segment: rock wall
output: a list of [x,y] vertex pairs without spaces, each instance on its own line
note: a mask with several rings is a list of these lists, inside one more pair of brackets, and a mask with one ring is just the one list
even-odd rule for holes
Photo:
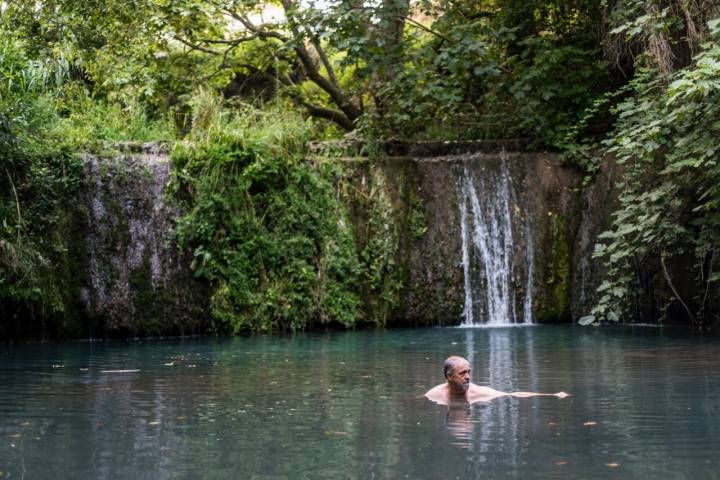
[[90,336],[188,334],[207,330],[209,325],[208,310],[208,294],[204,285],[193,278],[188,261],[176,249],[171,238],[172,227],[180,212],[167,201],[165,191],[171,175],[169,155],[157,146],[151,145],[138,151],[106,156],[85,156],[85,185],[81,192],[80,203],[83,207],[85,229],[85,280],[79,293],[88,320]]
[[[581,173],[563,165],[557,155],[545,153],[507,152],[499,145],[478,150],[475,145],[464,145],[448,152],[445,146],[441,155],[426,147],[413,156],[391,157],[378,160],[359,159],[345,160],[353,193],[347,199],[357,232],[367,231],[369,205],[378,197],[377,190],[385,190],[383,197],[390,198],[398,238],[395,262],[401,273],[402,287],[392,315],[393,323],[405,325],[451,325],[460,323],[463,317],[464,296],[459,179],[465,169],[480,179],[503,162],[509,174],[512,192],[510,210],[514,234],[514,255],[517,266],[513,280],[516,286],[526,285],[528,273],[532,275],[532,308],[534,320],[540,322],[569,320],[573,314],[571,306],[579,304],[576,288],[571,288],[575,267],[579,262],[574,256],[577,233],[582,224],[587,231],[590,219],[582,217]],[[528,248],[534,250],[534,265],[530,268],[522,263]],[[360,248],[368,239],[359,234]],[[515,298],[518,310],[524,298]]]
[[[375,159],[357,157],[328,160],[341,162],[346,175],[337,183],[339,194],[349,209],[361,256],[386,255],[384,275],[377,284],[359,284],[369,321],[381,325],[457,325],[464,319],[466,302],[461,229],[462,177],[467,174],[479,181],[497,178],[494,172],[504,168],[510,183],[509,208],[513,233],[513,279],[515,310],[520,313],[528,296],[523,287],[530,284],[532,319],[537,322],[570,321],[587,313],[595,299],[594,293],[602,275],[602,266],[592,257],[596,236],[610,225],[610,215],[615,206],[617,168],[608,163],[589,185],[583,186],[581,172],[564,165],[556,154],[523,151],[524,145],[468,142],[461,144],[439,144],[397,149],[398,155]],[[86,181],[78,202],[79,219],[74,222],[83,232],[84,245],[77,257],[83,273],[77,296],[87,326],[84,335],[96,337],[201,333],[210,329],[208,288],[191,275],[189,260],[174,248],[170,230],[180,213],[165,197],[171,172],[168,153],[154,146],[134,147],[129,151],[109,156],[85,156]]]
[[592,258],[598,236],[611,226],[612,218],[611,214],[618,206],[618,190],[617,185],[622,173],[621,168],[614,162],[608,161],[603,164],[590,183],[583,188],[579,203],[576,207],[575,215],[579,220],[574,237],[571,262],[573,266],[571,281],[572,290],[570,310],[571,316],[574,320],[589,313],[598,298],[596,290],[600,284],[605,271],[601,261]]

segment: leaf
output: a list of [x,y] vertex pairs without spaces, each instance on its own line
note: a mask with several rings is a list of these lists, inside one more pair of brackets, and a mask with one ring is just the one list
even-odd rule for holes
[[593,324],[597,318],[593,315],[585,315],[587,316],[580,317],[578,320],[578,324],[582,326],[587,326]]
[[715,34],[720,33],[720,18],[716,18],[707,22],[708,29],[709,29],[711,33]]

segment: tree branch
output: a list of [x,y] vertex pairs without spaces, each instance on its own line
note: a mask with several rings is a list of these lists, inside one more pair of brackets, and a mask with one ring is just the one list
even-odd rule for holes
[[314,48],[325,68],[328,73],[328,77],[333,84],[337,86],[339,85],[335,74],[331,64],[319,42],[314,39],[311,39]]
[[304,43],[293,18],[291,11],[294,6],[291,0],[281,0],[290,29],[296,39],[296,43],[294,49],[306,73],[311,80],[329,95],[332,100],[352,122],[363,113],[347,99],[337,84],[332,82],[320,74],[313,60]]
[[16,206],[17,220],[17,242],[19,246],[21,243],[21,234],[22,226],[21,228],[22,220],[20,206],[18,195],[14,183],[10,174],[6,167],[5,171],[11,187],[13,192]]
[[354,130],[355,126],[354,122],[350,119],[341,111],[317,106],[298,98],[299,103],[303,105],[311,116],[332,121],[348,131]]
[[443,39],[449,42],[453,43],[453,39],[451,39],[445,35],[430,28],[415,20],[408,16],[401,18],[408,22],[412,25],[431,34]]
[[696,319],[692,312],[683,300],[675,288],[669,275],[665,262],[665,255],[661,255],[660,259],[663,270],[664,275],[673,293],[677,299],[682,305],[686,311],[690,318],[694,327],[696,324]]
[[289,42],[288,38],[278,32],[256,25],[245,16],[229,8],[227,8],[220,2],[212,0],[208,0],[209,3],[213,5],[219,10],[227,15],[243,24],[245,28],[263,38],[275,38],[284,42]]
[[195,50],[199,51],[213,55],[218,55],[216,56],[222,55],[222,53],[193,43],[179,36],[175,36],[172,38],[178,41],[191,48],[191,50]]
[[[266,25],[257,25],[239,11],[223,4],[217,0],[207,0],[221,13],[229,16],[242,24],[252,34],[240,39],[220,39],[204,43],[228,44],[232,45],[253,38],[258,38],[263,40],[276,39],[293,48],[301,66],[308,78],[327,94],[340,111],[316,106],[303,101],[303,105],[307,108],[311,115],[330,120],[349,130],[354,129],[354,121],[361,116],[362,111],[347,98],[338,83],[332,66],[321,46],[309,35],[301,35],[296,24],[293,13],[295,5],[291,0],[281,0],[291,37],[289,38],[277,31],[268,29]],[[315,61],[304,42],[306,36],[310,41],[327,72],[327,77],[321,74]],[[221,53],[183,39],[178,39],[192,48],[216,55],[221,55]]]
[[241,43],[253,40],[258,38],[258,34],[255,34],[244,37],[235,38],[230,40],[212,39],[198,39],[198,42],[202,43],[215,44],[224,44],[229,45],[236,46]]

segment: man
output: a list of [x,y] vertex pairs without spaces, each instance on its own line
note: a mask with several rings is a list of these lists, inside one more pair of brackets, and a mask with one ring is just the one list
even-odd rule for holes
[[470,382],[470,363],[461,356],[451,356],[445,360],[443,372],[447,382],[430,389],[424,396],[430,400],[441,405],[448,405],[452,402],[467,402],[471,404],[482,401],[489,401],[495,398],[503,396],[525,397],[542,396],[554,396],[563,399],[569,395],[563,391],[553,394],[548,394],[528,392],[514,392],[510,393],[498,391],[491,388],[477,385]]

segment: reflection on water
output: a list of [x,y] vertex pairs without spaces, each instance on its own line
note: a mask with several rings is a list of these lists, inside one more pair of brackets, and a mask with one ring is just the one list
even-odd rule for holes
[[448,431],[458,442],[454,444],[464,448],[471,448],[473,437],[473,422],[471,412],[471,407],[468,402],[450,402],[446,418],[446,423]]
[[[644,330],[538,327],[495,329],[437,329],[307,335],[279,338],[209,339],[140,343],[68,344],[3,347],[0,354],[0,478],[252,478],[265,479],[408,478],[412,479],[549,478],[719,478],[720,462],[713,449],[720,441],[720,342],[715,339]],[[430,387],[442,382],[442,362],[450,354],[463,354],[472,362],[474,382],[502,390],[569,391],[571,398],[499,398],[488,403],[446,407],[433,404],[420,396]],[[110,370],[140,370],[126,373],[102,373]]]
[[[541,391],[537,384],[537,366],[535,362],[533,335],[518,334],[517,330],[512,328],[496,328],[488,331],[473,329],[465,329],[465,356],[473,367],[473,382],[503,391]],[[468,403],[452,405],[448,408],[447,427],[450,434],[459,441],[454,444],[473,452],[473,458],[482,463],[488,461],[489,446],[504,450],[513,467],[517,458],[521,424],[519,404],[515,399],[501,398],[488,402],[482,402],[471,407]],[[476,352],[481,352],[482,360],[476,361]],[[519,381],[518,376],[519,372],[524,372],[523,380]]]

